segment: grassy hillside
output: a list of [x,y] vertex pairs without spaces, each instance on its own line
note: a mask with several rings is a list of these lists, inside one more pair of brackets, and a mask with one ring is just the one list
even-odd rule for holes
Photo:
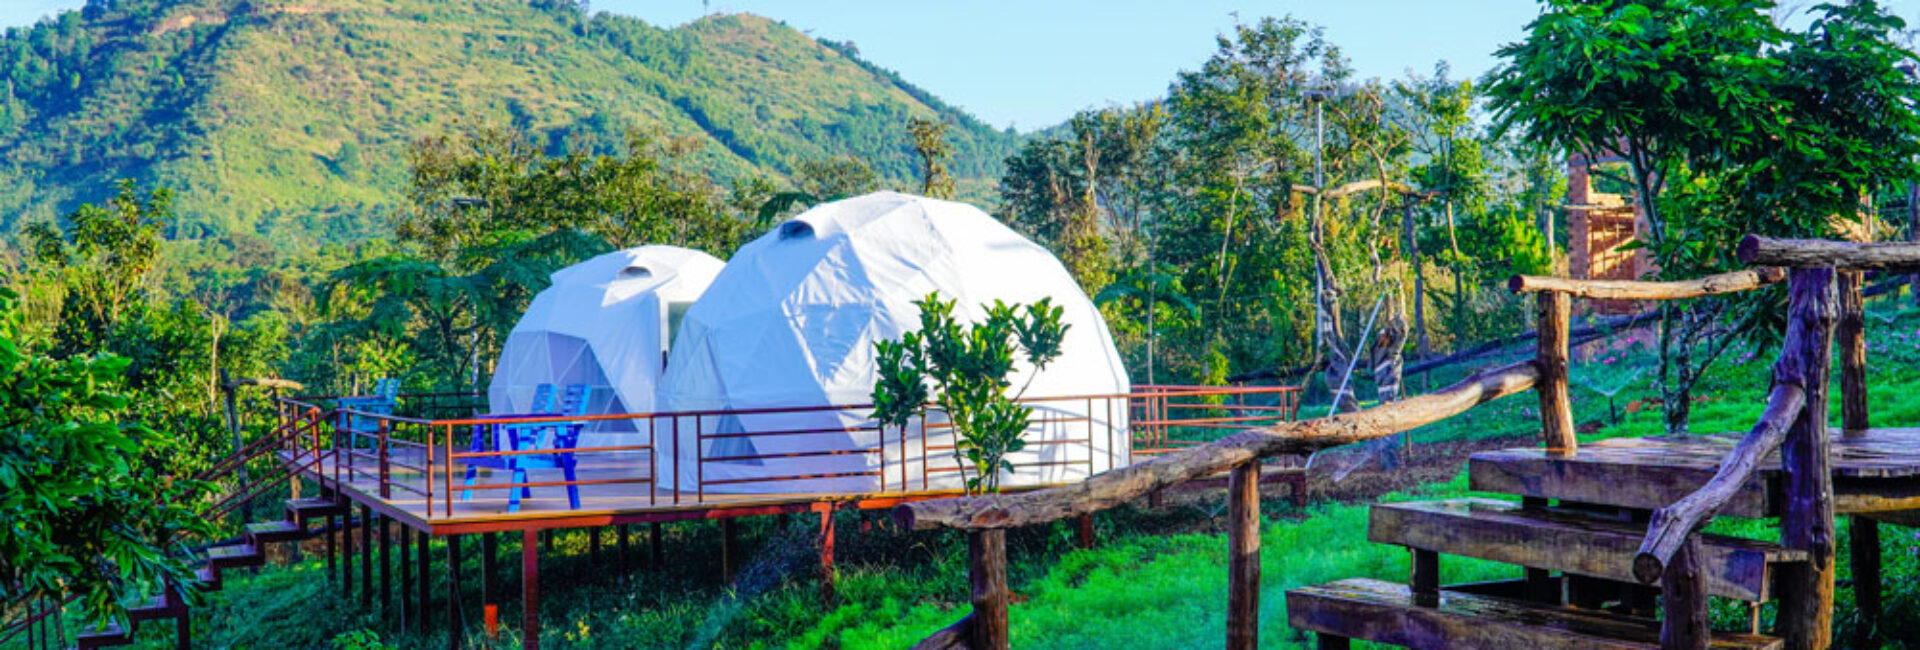
[[907,186],[915,176],[903,126],[908,117],[941,117],[950,122],[963,194],[984,192],[1017,141],[1013,134],[992,129],[860,58],[851,46],[817,41],[788,26],[752,15],[708,17],[677,29],[662,29],[625,16],[584,16],[568,3],[542,0],[95,0],[86,8],[0,38],[0,70],[7,82],[0,114],[0,227],[12,232],[22,220],[60,215],[80,202],[100,199],[118,177],[162,185],[180,191],[178,236],[189,238],[229,231],[254,231],[285,243],[361,238],[377,231],[377,214],[400,199],[407,142],[479,120],[539,131],[556,148],[572,137],[614,148],[627,128],[655,129],[699,139],[698,163],[722,181],[755,174],[783,177],[802,160],[850,154],[869,162],[888,184]]

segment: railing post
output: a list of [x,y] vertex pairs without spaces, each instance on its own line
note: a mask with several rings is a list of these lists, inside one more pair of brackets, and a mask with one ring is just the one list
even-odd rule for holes
[[1787,647],[1821,649],[1830,646],[1835,582],[1835,529],[1830,462],[1830,438],[1828,430],[1828,378],[1835,313],[1834,270],[1830,268],[1794,269],[1790,279],[1789,319],[1801,320],[1809,333],[1802,348],[1782,350],[1783,358],[1795,354],[1804,360],[1801,381],[1805,386],[1806,403],[1781,447],[1783,472],[1782,545],[1808,552],[1808,563],[1787,565],[1782,580],[1778,619]]
[[973,650],[1005,650],[1009,648],[1008,619],[1009,593],[1006,580],[1006,549],[1004,529],[983,529],[968,532],[971,593],[973,606],[971,644]]
[[1661,647],[1665,650],[1707,650],[1710,640],[1709,612],[1705,577],[1702,573],[1699,555],[1701,546],[1698,535],[1690,535],[1665,569],[1662,580],[1662,593],[1665,606],[1661,632]]
[[1230,473],[1228,491],[1230,500],[1228,522],[1229,564],[1229,581],[1226,647],[1230,650],[1250,650],[1257,648],[1260,577],[1261,572],[1259,547],[1260,543],[1259,484],[1260,460],[1256,458],[1233,469]]
[[1569,393],[1569,345],[1570,295],[1559,291],[1544,291],[1536,294],[1538,344],[1536,362],[1540,375],[1536,388],[1539,397],[1544,445],[1549,452],[1570,454],[1577,450],[1576,432],[1573,421]]
[[390,466],[389,445],[391,424],[389,420],[381,418],[378,425],[378,489],[381,499],[391,499],[390,482]]
[[1867,348],[1864,332],[1864,270],[1841,270],[1836,273],[1837,277],[1840,312],[1835,331],[1841,359],[1842,427],[1846,435],[1863,434],[1869,427],[1866,378]]

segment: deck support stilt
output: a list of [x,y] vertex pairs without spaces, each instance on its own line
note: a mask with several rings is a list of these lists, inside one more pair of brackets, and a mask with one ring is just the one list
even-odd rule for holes
[[401,530],[401,537],[399,541],[400,557],[399,561],[401,577],[399,620],[400,629],[404,631],[416,623],[416,615],[413,609],[413,591],[414,587],[412,561],[413,529],[403,526]]
[[823,602],[830,604],[836,600],[834,558],[835,536],[836,538],[833,503],[826,503],[821,506],[820,541],[821,593]]
[[1080,549],[1092,549],[1095,543],[1095,534],[1093,517],[1091,513],[1079,515],[1076,519],[1076,542]]
[[457,650],[462,646],[464,626],[463,613],[460,603],[461,570],[460,535],[447,535],[445,539],[447,570],[446,614],[448,634],[448,649]]
[[723,582],[731,583],[734,577],[735,571],[734,555],[737,543],[737,528],[736,521],[732,518],[720,519],[721,534],[722,538],[720,550],[723,576]]
[[418,575],[417,612],[417,627],[423,634],[427,631],[430,624],[431,560],[429,550],[431,537],[429,531],[418,531],[416,542],[416,567]]
[[1257,647],[1260,576],[1260,545],[1259,483],[1260,461],[1254,460],[1234,468],[1229,475],[1228,541],[1229,545],[1229,582],[1226,647],[1230,650],[1252,650]]
[[626,581],[631,569],[629,541],[630,533],[630,525],[622,524],[617,526],[617,552],[619,556],[619,564],[622,582]]
[[1864,648],[1875,647],[1872,642],[1883,614],[1882,587],[1882,559],[1880,545],[1880,529],[1877,521],[1856,515],[1851,517],[1849,547],[1852,569],[1854,596],[1860,615],[1854,647]]
[[600,565],[601,555],[602,528],[598,527],[593,527],[588,530],[589,544],[589,564],[590,570],[597,570]]
[[663,561],[662,544],[662,524],[658,522],[651,522],[650,527],[650,568],[656,571],[660,570]]
[[379,523],[379,571],[381,598],[381,609],[383,617],[393,615],[392,598],[392,581],[391,548],[392,544],[390,518],[382,516]]
[[535,531],[528,530],[523,533],[523,540],[521,545],[522,565],[522,600],[523,612],[522,629],[523,641],[522,645],[525,650],[538,650],[540,631],[539,608],[538,567],[538,547]]
[[323,518],[323,534],[325,541],[326,565],[326,575],[329,582],[337,582],[336,567],[335,516],[329,515]]
[[361,577],[360,604],[363,610],[370,610],[372,605],[372,597],[374,588],[373,581],[373,515],[370,506],[362,505],[360,509],[360,553]]
[[352,599],[354,587],[353,565],[354,543],[353,544],[354,518],[350,507],[341,515],[340,538],[340,556],[341,592],[342,598]]
[[490,605],[498,605],[500,600],[497,589],[500,582],[498,578],[498,532],[488,532],[481,535],[481,603],[483,607]]
[[188,650],[192,647],[191,624],[191,615],[181,615],[176,618],[176,646],[177,650]]

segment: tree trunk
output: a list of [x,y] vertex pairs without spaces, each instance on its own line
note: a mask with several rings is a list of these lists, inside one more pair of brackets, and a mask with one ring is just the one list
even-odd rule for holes
[[1403,205],[1403,233],[1410,258],[1414,284],[1413,297],[1413,326],[1415,334],[1417,355],[1422,359],[1429,359],[1432,355],[1425,315],[1425,291],[1424,272],[1413,222],[1414,214],[1413,204],[1409,201]]
[[[1909,228],[1907,234],[1907,242],[1920,242],[1920,183],[1910,181],[1907,186],[1907,205],[1909,220]],[[1920,273],[1909,276],[1911,298],[1915,306],[1920,306]]]
[[1381,404],[1397,400],[1402,390],[1404,359],[1403,351],[1407,337],[1408,326],[1403,314],[1404,309],[1396,288],[1388,299],[1387,312],[1374,345],[1373,370],[1377,399]]

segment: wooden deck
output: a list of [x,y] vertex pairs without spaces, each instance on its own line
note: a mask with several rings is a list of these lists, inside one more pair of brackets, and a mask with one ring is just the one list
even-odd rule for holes
[[[1477,453],[1470,458],[1470,483],[1473,490],[1594,503],[1649,510],[1669,505],[1704,485],[1740,438],[1740,433],[1675,437],[1617,438],[1584,445],[1571,455],[1559,455],[1537,447]],[[1838,514],[1920,510],[1920,428],[1876,428],[1857,435],[1844,435],[1836,427],[1831,434],[1831,466],[1835,483],[1834,500]],[[1762,463],[1759,477],[1745,486],[1723,511],[1725,515],[1747,517],[1776,516],[1779,512],[1778,487],[1782,469],[1777,453]]]
[[[511,483],[510,473],[497,469],[481,469],[470,498],[463,498],[465,465],[455,464],[450,505],[447,496],[447,477],[435,470],[431,487],[422,472],[391,467],[389,497],[381,498],[377,473],[366,458],[356,460],[351,471],[325,458],[315,473],[310,456],[305,459],[303,473],[328,489],[335,489],[356,504],[367,506],[410,527],[436,535],[603,526],[634,523],[713,519],[813,511],[836,504],[841,508],[887,508],[907,501],[954,496],[952,491],[891,491],[883,493],[680,493],[645,482],[592,483],[596,481],[645,481],[652,463],[644,452],[609,458],[582,458],[576,472],[581,505],[570,509],[565,486],[534,487],[517,512],[509,512],[509,490],[489,485]],[[529,482],[563,481],[560,469],[529,469]],[[393,464],[421,465],[418,451],[393,450]],[[282,462],[293,464],[292,455],[282,452]]]

